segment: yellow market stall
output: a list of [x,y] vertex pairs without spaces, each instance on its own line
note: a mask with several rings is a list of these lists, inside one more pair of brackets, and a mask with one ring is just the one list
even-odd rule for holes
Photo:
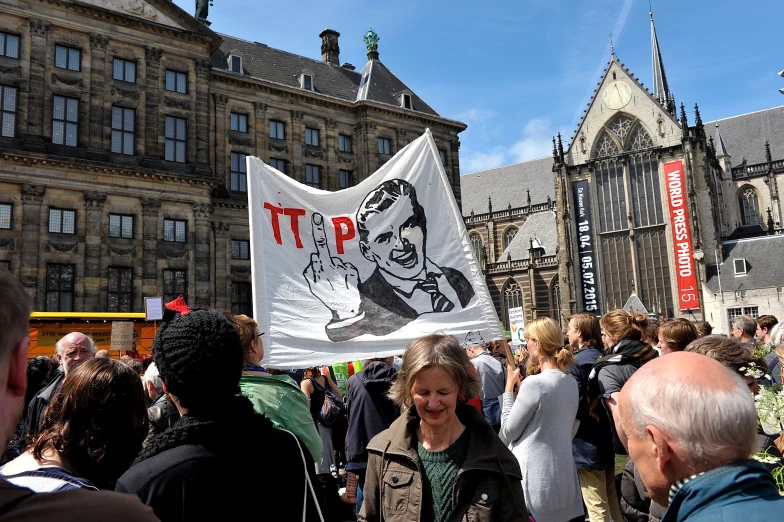
[[[145,313],[59,312],[32,312],[30,318],[30,335],[31,341],[28,351],[28,359],[43,355],[49,356],[55,354],[55,343],[65,335],[71,332],[78,331],[91,336],[97,346],[98,350],[105,349],[110,351],[112,357],[117,358],[127,354],[136,357],[141,357],[151,354],[151,345],[160,322],[149,322],[145,320]],[[134,341],[135,351],[111,351],[111,330],[113,321],[129,321],[134,323]]]

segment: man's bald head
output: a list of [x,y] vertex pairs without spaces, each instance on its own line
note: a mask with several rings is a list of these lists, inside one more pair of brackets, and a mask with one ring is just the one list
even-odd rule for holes
[[655,485],[652,497],[657,494],[657,502],[661,502],[661,484],[665,482],[671,485],[674,481],[748,457],[755,451],[757,419],[753,396],[741,379],[718,362],[699,354],[684,352],[676,352],[649,362],[639,369],[623,387],[619,401],[622,428],[627,438],[627,448],[635,463],[647,461],[650,465],[639,466],[643,481],[648,486]]
[[63,368],[64,374],[66,375],[84,362],[94,357],[96,351],[96,347],[92,339],[88,336],[80,332],[71,332],[59,340],[56,344],[57,356]]

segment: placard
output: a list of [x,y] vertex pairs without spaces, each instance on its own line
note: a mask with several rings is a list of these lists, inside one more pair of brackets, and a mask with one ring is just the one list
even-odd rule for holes
[[525,343],[525,340],[523,335],[524,331],[524,321],[523,308],[521,307],[508,308],[508,315],[513,348],[515,349]]
[[111,340],[110,350],[132,350],[134,345],[134,323],[130,321],[112,321]]
[[145,297],[144,301],[145,307],[146,321],[159,321],[163,319],[163,305],[161,297]]

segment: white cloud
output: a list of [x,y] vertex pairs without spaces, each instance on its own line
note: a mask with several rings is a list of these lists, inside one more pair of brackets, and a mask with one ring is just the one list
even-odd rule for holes
[[479,151],[475,152],[467,151],[465,155],[461,155],[461,171],[468,173],[499,167],[506,163],[506,150],[502,147],[498,146],[488,152]]
[[551,153],[552,147],[552,138],[558,131],[551,128],[548,119],[535,118],[528,121],[523,128],[520,138],[509,146],[495,145],[488,150],[467,150],[461,154],[461,172],[470,173],[543,157]]
[[482,122],[492,119],[496,116],[496,112],[492,110],[473,108],[457,115],[455,119],[471,124]]
[[552,133],[547,126],[549,122],[545,119],[532,119],[526,125],[524,129],[522,138],[515,143],[508,149],[513,163],[520,162],[543,157],[552,151]]

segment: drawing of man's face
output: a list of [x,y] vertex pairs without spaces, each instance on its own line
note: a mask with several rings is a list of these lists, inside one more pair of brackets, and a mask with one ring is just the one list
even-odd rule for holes
[[413,279],[423,271],[425,262],[426,232],[423,221],[424,217],[420,206],[417,212],[409,194],[402,194],[394,200],[387,197],[375,212],[364,213],[363,239],[360,243],[360,248],[365,258],[376,263],[380,269],[398,278],[405,279]]

